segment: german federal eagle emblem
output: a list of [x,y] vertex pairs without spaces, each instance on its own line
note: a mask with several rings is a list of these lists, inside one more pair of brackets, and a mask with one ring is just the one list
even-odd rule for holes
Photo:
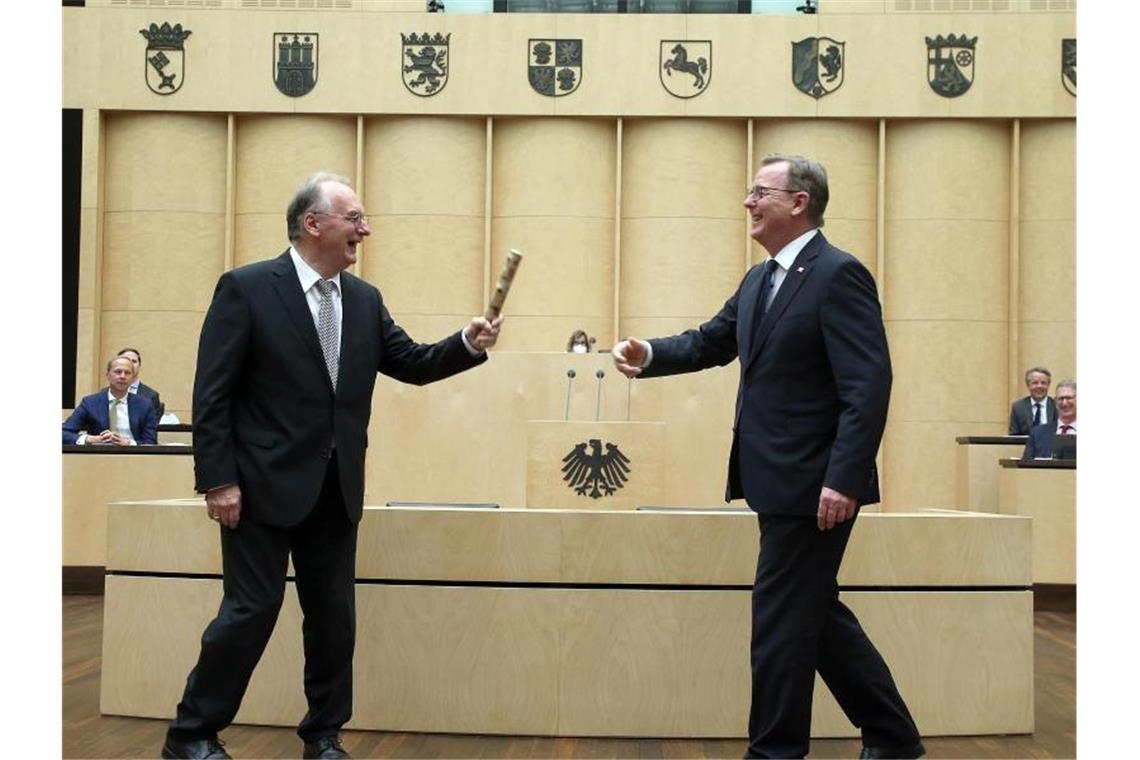
[[278,90],[283,94],[290,97],[300,97],[312,91],[316,85],[318,73],[318,49],[319,34],[311,32],[295,32],[273,34],[274,58],[274,82]]
[[583,39],[529,39],[528,44],[528,80],[533,90],[544,96],[559,97],[571,94],[580,87],[583,71]]
[[185,61],[184,40],[191,35],[191,30],[182,28],[181,24],[176,24],[172,27],[167,21],[160,26],[152,22],[147,29],[140,29],[139,33],[147,39],[147,47],[144,54],[144,69],[145,81],[152,92],[161,95],[169,95],[181,88],[185,77]]
[[402,43],[402,72],[404,85],[411,93],[423,97],[430,97],[441,91],[448,81],[449,65],[448,61],[450,33],[445,36],[438,32],[432,35],[424,31],[422,36],[415,33],[408,35],[401,33]]
[[707,40],[660,40],[660,67],[659,76],[666,91],[678,98],[688,99],[703,93],[711,80],[712,42]]
[[938,36],[934,38],[925,37],[928,50],[928,82],[933,91],[944,97],[951,98],[960,96],[970,89],[974,78],[977,37],[957,36],[951,33],[948,37]]
[[563,481],[578,494],[596,499],[611,495],[624,486],[631,472],[629,465],[631,461],[619,449],[617,445],[612,443],[605,443],[605,453],[602,452],[602,442],[598,439],[591,439],[587,442],[579,443],[562,460]]

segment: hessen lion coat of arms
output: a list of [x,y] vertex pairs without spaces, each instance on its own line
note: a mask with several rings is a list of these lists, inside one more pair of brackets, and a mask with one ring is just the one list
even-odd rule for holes
[[276,33],[273,37],[275,55],[274,62],[274,82],[277,88],[282,94],[292,97],[300,97],[312,91],[316,85],[318,73],[318,34],[310,32]]
[[957,97],[969,90],[974,78],[976,37],[970,38],[965,35],[957,36],[951,33],[948,37],[938,36],[934,38],[925,37],[928,50],[928,82],[935,93],[948,98]]
[[817,99],[837,90],[844,83],[845,43],[826,37],[809,37],[792,44],[792,80],[797,89]]
[[629,458],[622,453],[616,444],[605,443],[605,453],[602,452],[602,442],[598,439],[590,439],[590,441],[577,444],[562,460],[563,481],[579,495],[596,499],[613,494],[625,484],[631,471]]
[[1064,38],[1062,42],[1062,84],[1067,91],[1075,97],[1077,94],[1077,40],[1074,38]]
[[545,96],[559,97],[571,94],[580,86],[583,68],[583,43],[581,39],[529,39],[528,44],[528,79],[532,89]]
[[148,29],[138,30],[147,40],[147,47],[144,55],[145,79],[148,86],[155,93],[161,95],[173,94],[182,86],[185,76],[185,54],[183,42],[191,33],[190,29],[183,30],[181,24],[176,24],[172,27],[167,21],[160,26],[152,22]]
[[688,99],[703,93],[711,81],[712,61],[712,42],[707,40],[661,40],[660,45],[659,72],[661,82],[666,91],[678,98]]
[[429,97],[439,93],[445,86],[448,80],[449,65],[448,61],[450,33],[445,36],[441,33],[430,35],[426,32],[422,35],[401,33],[403,45],[401,59],[403,82],[408,90],[417,96]]

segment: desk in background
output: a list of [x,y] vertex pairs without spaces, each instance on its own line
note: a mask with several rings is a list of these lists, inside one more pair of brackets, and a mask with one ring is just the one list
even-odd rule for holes
[[1027,516],[1032,518],[1032,577],[1035,584],[1076,584],[1076,462],[1069,460],[1039,460],[1001,459],[998,480],[999,489],[998,512],[1005,515]]
[[998,461],[1003,458],[1021,457],[1028,436],[961,436],[956,438],[957,448],[955,491],[955,507],[962,510],[998,513]]

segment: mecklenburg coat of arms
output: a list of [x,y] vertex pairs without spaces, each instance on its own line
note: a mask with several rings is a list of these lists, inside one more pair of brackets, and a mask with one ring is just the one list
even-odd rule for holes
[[948,37],[938,36],[934,38],[925,37],[928,50],[928,81],[933,91],[944,97],[957,97],[965,93],[972,84],[974,77],[976,37],[970,38],[965,35],[957,36],[951,33]]
[[1077,56],[1077,40],[1074,38],[1064,38],[1062,42],[1062,84],[1067,91],[1075,97],[1077,94],[1077,74],[1076,70],[1077,64],[1076,60]]
[[316,85],[318,73],[318,34],[310,32],[276,33],[273,37],[275,55],[274,62],[274,82],[277,88],[282,94],[292,97],[300,97],[312,91]]
[[712,57],[711,52],[712,42],[705,40],[661,40],[660,45],[659,72],[661,82],[668,93],[680,98],[692,98],[704,92],[711,80]]
[[167,21],[160,26],[152,22],[148,29],[138,30],[147,40],[147,47],[144,55],[145,79],[148,86],[154,93],[161,95],[173,94],[182,86],[185,76],[185,54],[183,42],[191,33],[190,29],[183,30],[181,24],[176,24],[172,27]]
[[844,83],[845,43],[826,37],[809,37],[792,44],[792,80],[797,89],[817,99],[837,90]]
[[528,79],[532,89],[545,96],[558,97],[567,95],[575,91],[580,86],[583,68],[583,43],[581,39],[529,39],[528,44]]
[[414,94],[423,97],[430,97],[441,91],[448,81],[449,67],[448,60],[450,33],[445,36],[441,33],[430,35],[426,32],[422,35],[401,33],[402,43],[401,61],[403,81],[407,89]]

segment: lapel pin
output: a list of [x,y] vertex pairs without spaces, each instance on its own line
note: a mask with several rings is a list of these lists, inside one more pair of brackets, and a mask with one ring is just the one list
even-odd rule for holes
[[804,271],[804,267],[800,266],[801,267],[798,267],[796,271],[799,273],[803,273]]

